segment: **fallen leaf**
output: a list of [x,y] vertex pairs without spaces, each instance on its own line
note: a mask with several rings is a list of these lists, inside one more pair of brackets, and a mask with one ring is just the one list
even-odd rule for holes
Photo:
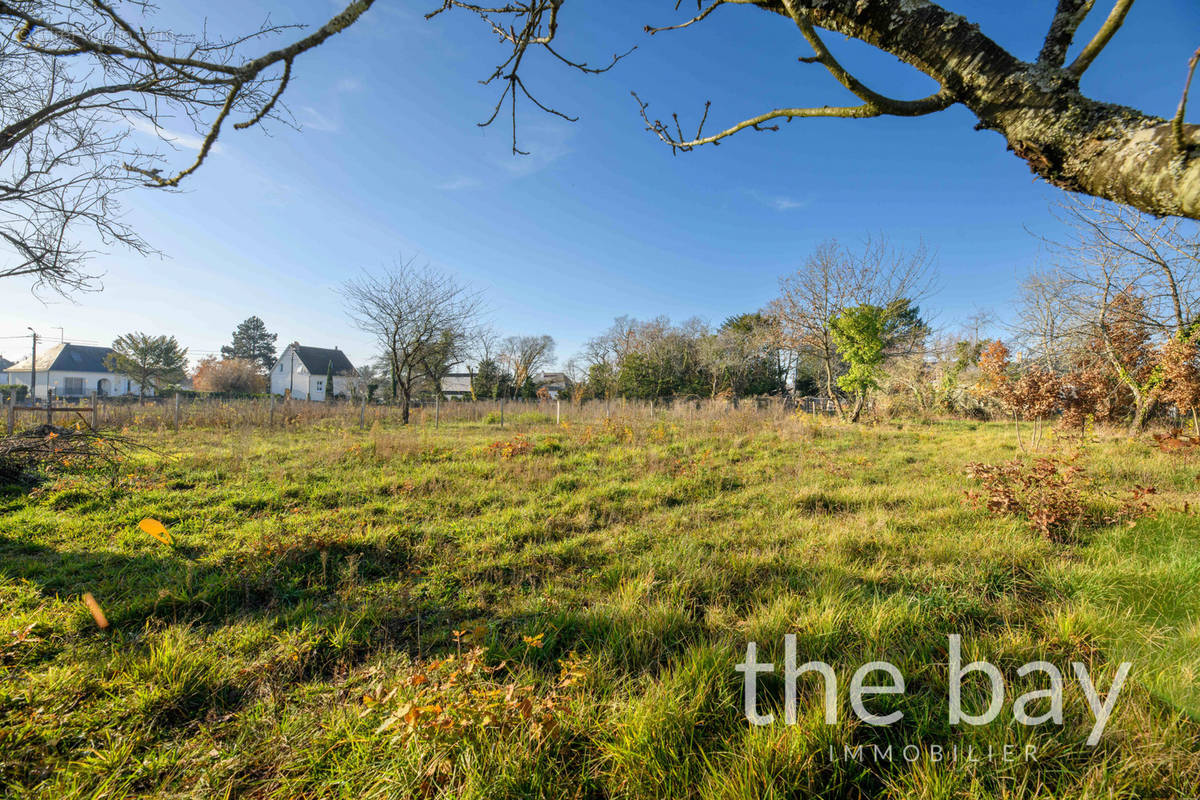
[[109,623],[102,609],[99,604],[91,593],[85,593],[82,598],[85,604],[92,615],[96,623],[101,630],[105,630],[109,627]]
[[139,528],[146,533],[152,536],[165,544],[171,545],[173,542],[171,535],[162,523],[155,519],[151,518],[145,518],[139,524]]

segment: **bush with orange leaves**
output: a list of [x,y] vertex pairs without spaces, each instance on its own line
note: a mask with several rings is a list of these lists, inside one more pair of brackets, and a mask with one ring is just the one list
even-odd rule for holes
[[496,454],[506,460],[510,460],[517,456],[526,455],[533,451],[533,443],[524,435],[518,434],[512,440],[506,441],[502,440],[491,443],[488,447],[489,453]]
[[1083,470],[1079,466],[1049,458],[1037,458],[1028,464],[1019,458],[1002,464],[969,463],[966,468],[967,474],[982,484],[983,494],[970,490],[966,494],[968,502],[999,515],[1014,515],[1025,519],[1033,530],[1053,541],[1065,541],[1083,515],[1083,500],[1079,480]]
[[1060,424],[1064,429],[1077,431],[1081,437],[1086,436],[1089,421],[1101,421],[1110,417],[1112,410],[1110,399],[1114,390],[1113,380],[1108,372],[1097,366],[1082,367],[1060,377],[1060,401],[1062,412]]
[[1200,437],[1200,420],[1196,411],[1200,405],[1200,330],[1190,337],[1175,337],[1165,343],[1160,352],[1158,362],[1161,379],[1161,399],[1175,406],[1180,415],[1191,415],[1195,434]]
[[1025,370],[1018,376],[1014,377],[1014,369],[1010,361],[1008,348],[997,339],[984,349],[979,358],[981,377],[974,390],[977,395],[994,401],[1013,418],[1019,444],[1024,448],[1020,425],[1020,420],[1030,420],[1035,424],[1029,446],[1036,448],[1041,439],[1042,423],[1061,407],[1062,385],[1057,375],[1038,365]]
[[255,363],[247,359],[217,359],[212,356],[200,361],[196,371],[193,376],[193,383],[196,391],[207,392],[244,394],[254,394],[266,392],[267,381]]
[[[1016,516],[1026,521],[1031,529],[1049,540],[1060,543],[1069,541],[1083,522],[1101,523],[1130,522],[1155,511],[1147,498],[1156,493],[1155,487],[1135,485],[1126,498],[1117,498],[1100,492],[1074,458],[1064,460],[1041,456],[1030,461],[1016,459],[1000,464],[968,463],[966,473],[981,484],[982,491],[966,491],[966,500],[971,505],[985,508],[994,514]],[[1097,510],[1106,499],[1110,507],[1106,512]]]

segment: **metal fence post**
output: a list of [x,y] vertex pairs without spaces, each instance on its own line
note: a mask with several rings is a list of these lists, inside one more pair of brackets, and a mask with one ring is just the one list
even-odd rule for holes
[[177,432],[180,427],[180,396],[177,391],[174,395],[173,405],[174,404],[173,412],[174,420],[174,427]]
[[500,427],[503,428],[504,426],[504,397],[500,397],[500,405],[499,409],[500,413]]
[[440,424],[440,390],[435,393],[435,429],[439,428]]
[[269,396],[269,427],[273,428],[275,415],[275,396],[272,392]]
[[556,398],[556,426],[561,425],[561,400]]

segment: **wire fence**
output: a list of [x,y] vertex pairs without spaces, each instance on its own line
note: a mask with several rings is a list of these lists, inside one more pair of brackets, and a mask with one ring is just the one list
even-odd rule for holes
[[[80,425],[129,431],[195,428],[229,429],[269,428],[296,429],[315,426],[346,428],[404,424],[402,405],[339,399],[322,402],[271,397],[226,399],[178,396],[148,398],[142,401],[94,396],[85,398],[55,398],[51,403],[38,406],[20,405],[11,398],[6,408],[7,434],[42,424],[66,426]],[[425,400],[410,406],[409,424],[417,426],[466,425],[524,428],[563,424],[592,424],[610,417],[631,420],[675,419],[690,420],[726,417],[733,414],[766,418],[800,414],[817,416],[837,413],[836,405],[826,398],[753,397],[728,399],[681,398],[666,400],[595,399],[580,401],[534,399],[476,400]]]

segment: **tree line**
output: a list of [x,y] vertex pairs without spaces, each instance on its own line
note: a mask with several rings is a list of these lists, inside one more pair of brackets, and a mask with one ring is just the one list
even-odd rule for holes
[[[797,270],[781,278],[777,295],[758,310],[732,315],[716,326],[696,317],[677,323],[663,316],[641,321],[622,315],[563,364],[559,397],[576,401],[621,398],[643,400],[798,395],[822,397],[852,422],[879,406],[914,414],[1001,415],[1037,420],[1058,416],[1070,427],[1099,422],[1127,424],[1135,432],[1165,410],[1200,427],[1200,236],[1196,223],[1176,218],[1157,218],[1111,204],[1081,198],[1060,207],[1068,235],[1046,244],[1054,265],[1026,277],[1003,341],[985,334],[995,326],[986,314],[973,317],[956,331],[937,330],[921,309],[932,293],[933,256],[924,245],[902,249],[881,235],[854,246],[831,240],[817,246]],[[375,340],[378,358],[360,367],[352,392],[402,405],[406,421],[412,404],[437,394],[449,374],[466,374],[468,395],[476,399],[545,397],[538,376],[556,364],[556,341],[548,334],[502,335],[487,323],[483,293],[447,274],[409,260],[347,280],[340,291],[351,321]],[[265,391],[277,339],[256,316],[240,324],[220,357],[201,360],[193,376],[200,391],[251,393]],[[148,388],[172,385],[183,378],[186,353],[173,338],[135,333],[116,339],[110,366]]]

